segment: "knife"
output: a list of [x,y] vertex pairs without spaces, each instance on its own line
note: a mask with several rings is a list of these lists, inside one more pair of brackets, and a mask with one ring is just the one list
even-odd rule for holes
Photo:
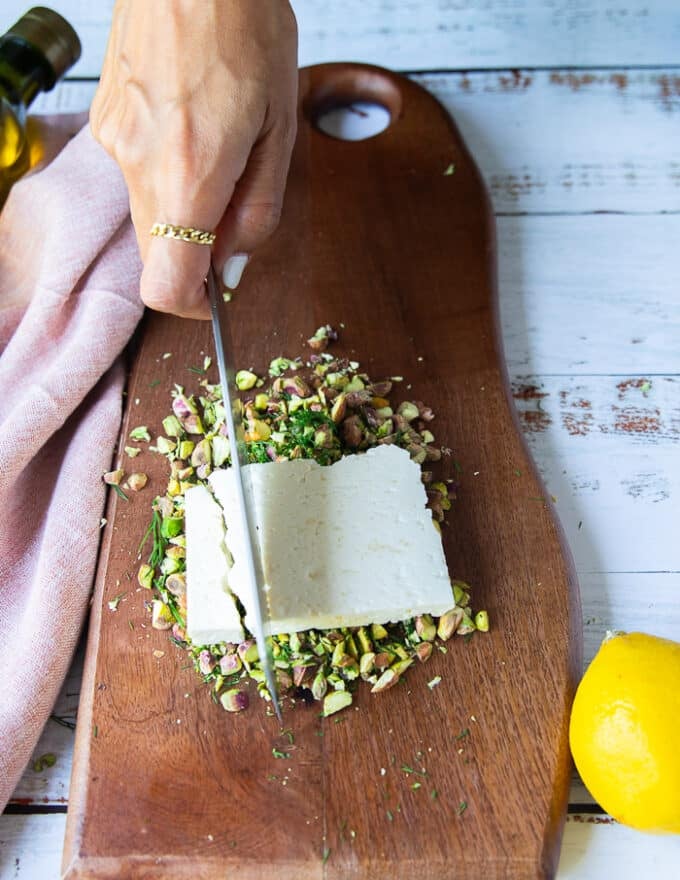
[[230,328],[229,318],[224,315],[225,305],[212,262],[207,279],[217,363],[222,393],[231,457],[231,467],[234,477],[237,508],[235,515],[240,521],[244,542],[244,554],[243,565],[246,578],[246,595],[244,603],[250,612],[248,622],[256,641],[258,652],[266,683],[277,718],[282,724],[282,718],[273,670],[273,663],[264,633],[262,610],[262,591],[258,572],[262,571],[262,566],[255,563],[260,560],[259,542],[253,514],[253,505],[249,482],[243,468],[248,463],[240,401],[234,393],[235,385],[235,372],[231,360],[234,351]]

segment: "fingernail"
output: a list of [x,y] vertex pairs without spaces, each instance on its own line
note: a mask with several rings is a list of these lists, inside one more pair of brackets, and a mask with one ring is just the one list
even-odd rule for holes
[[244,270],[249,260],[249,255],[245,254],[233,254],[226,262],[223,271],[223,281],[226,288],[230,290],[235,290],[241,279]]

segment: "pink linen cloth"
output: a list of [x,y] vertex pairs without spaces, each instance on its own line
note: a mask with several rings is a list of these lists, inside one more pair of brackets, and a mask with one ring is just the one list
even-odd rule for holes
[[120,422],[124,371],[120,356],[143,311],[138,292],[141,265],[131,222],[126,188],[120,171],[85,127],[46,168],[16,184],[0,216],[0,810],[4,807],[30,757],[67,673],[86,612],[96,563],[105,490],[101,475],[110,468]]

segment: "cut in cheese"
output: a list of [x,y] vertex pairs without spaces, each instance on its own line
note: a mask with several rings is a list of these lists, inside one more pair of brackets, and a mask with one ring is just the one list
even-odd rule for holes
[[197,645],[212,644],[224,641],[237,643],[243,640],[244,635],[234,599],[229,591],[228,580],[229,562],[225,542],[225,527],[222,511],[209,490],[204,486],[197,486],[187,491],[185,497],[185,529],[187,548],[187,634]]
[[[260,545],[263,580],[269,620],[265,620],[265,633],[270,634],[397,621],[423,613],[444,614],[454,603],[440,536],[433,524],[419,468],[404,449],[385,444],[360,455],[347,456],[331,466],[322,467],[309,459],[249,465],[243,468],[245,489],[251,493]],[[190,523],[193,515],[206,516],[207,509],[187,508],[188,593],[190,597],[188,615],[190,634],[194,631],[191,608],[201,621],[212,620],[216,632],[220,616],[210,592],[223,590],[214,574],[202,585],[193,580],[191,559],[203,557],[212,561],[196,561],[193,570],[207,572],[215,563],[214,539],[200,522]],[[229,587],[244,603],[247,626],[249,605],[241,567],[243,539],[237,518],[233,516],[235,492],[232,472],[228,469],[213,472],[209,480],[225,514],[226,543],[234,563],[228,573]]]

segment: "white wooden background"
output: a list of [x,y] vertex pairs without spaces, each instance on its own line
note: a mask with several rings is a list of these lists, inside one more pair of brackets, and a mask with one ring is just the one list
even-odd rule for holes
[[[506,354],[522,425],[567,533],[579,573],[583,600],[586,661],[592,657],[606,628],[640,629],[680,640],[680,198],[680,6],[676,0],[504,0],[297,0],[301,65],[328,60],[363,60],[410,73],[442,101],[457,121],[486,178],[498,219],[501,313]],[[58,878],[68,795],[73,733],[51,719],[35,754],[55,753],[57,764],[41,772],[27,770],[6,813],[0,817],[0,878]],[[680,839],[637,834],[605,817],[575,778],[559,873],[559,878],[675,878],[680,876]],[[102,60],[112,0],[51,0],[76,27],[85,46],[72,80],[38,102],[37,111],[87,109]],[[81,657],[73,668],[54,713],[65,720],[76,719]],[[29,5],[21,0],[1,0],[0,32]]]

